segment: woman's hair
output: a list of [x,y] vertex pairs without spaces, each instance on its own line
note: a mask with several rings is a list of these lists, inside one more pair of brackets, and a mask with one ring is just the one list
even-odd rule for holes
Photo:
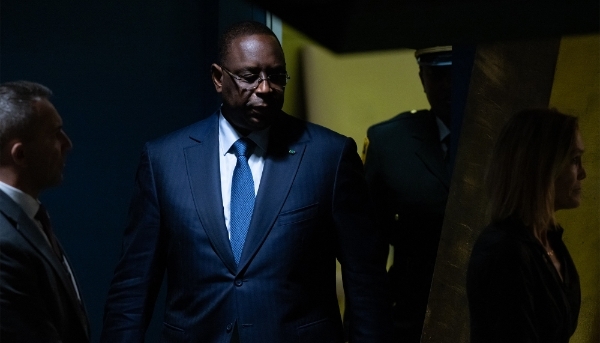
[[491,222],[499,221],[511,216],[519,219],[527,226],[531,227],[537,232],[543,231],[555,223],[554,216],[554,202],[555,194],[554,183],[558,175],[568,162],[573,148],[578,130],[578,121],[576,117],[564,114],[552,109],[526,109],[514,115],[504,126],[494,147],[486,177],[486,184],[490,200]]

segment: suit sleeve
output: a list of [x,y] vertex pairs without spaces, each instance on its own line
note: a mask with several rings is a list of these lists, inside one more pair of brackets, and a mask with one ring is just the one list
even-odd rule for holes
[[[20,245],[8,239],[9,234],[2,227],[0,241],[0,342],[33,342],[56,343],[62,342],[48,306],[52,299],[47,299],[49,294],[42,291],[41,287],[50,286],[39,277],[44,273],[39,271],[40,263],[36,254],[31,251],[25,251]],[[0,225],[6,225],[1,220]]]
[[349,334],[350,342],[356,343],[365,342],[390,342],[392,325],[391,320],[391,304],[385,267],[388,253],[388,247],[381,232],[377,231],[373,221],[373,207],[369,199],[361,161],[357,153],[356,145],[352,139],[348,139],[343,150],[338,166],[333,201],[333,211],[334,221],[338,234],[338,259],[342,267],[342,274],[348,312],[346,318],[350,323]]
[[143,342],[145,333],[152,315],[156,298],[161,286],[166,264],[166,242],[161,225],[160,207],[158,200],[150,153],[147,145],[142,154],[137,174],[122,246],[122,254],[116,268],[109,292],[105,308],[103,329],[101,338],[101,342],[109,343],[126,342]]

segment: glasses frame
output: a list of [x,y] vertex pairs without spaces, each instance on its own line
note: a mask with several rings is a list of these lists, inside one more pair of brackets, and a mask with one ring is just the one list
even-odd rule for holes
[[[258,74],[258,78],[255,86],[245,87],[240,83],[242,83],[247,85],[251,84],[242,77],[233,73],[223,66],[219,67],[228,74],[235,80],[237,85],[242,88],[248,90],[254,90],[258,88],[263,81],[267,81],[270,88],[278,90],[284,90],[287,85],[287,82],[292,78],[286,73],[279,73],[268,75],[264,78]],[[274,75],[285,75],[286,83],[282,86],[272,82],[270,78]],[[252,75],[257,75],[256,73]]]

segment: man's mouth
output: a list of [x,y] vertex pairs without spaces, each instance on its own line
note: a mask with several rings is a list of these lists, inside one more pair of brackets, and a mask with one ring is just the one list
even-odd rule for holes
[[269,111],[269,107],[265,105],[261,105],[259,106],[251,106],[251,112],[256,114],[263,115],[268,113]]

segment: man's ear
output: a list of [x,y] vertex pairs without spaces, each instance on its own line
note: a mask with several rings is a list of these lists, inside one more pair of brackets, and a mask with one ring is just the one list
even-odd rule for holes
[[8,143],[9,148],[10,152],[9,155],[12,160],[13,163],[18,166],[22,166],[26,165],[26,156],[24,147],[22,142],[17,140],[13,140]]
[[212,64],[211,67],[211,77],[217,93],[221,93],[222,91],[223,72],[221,67],[220,66],[216,64]]

